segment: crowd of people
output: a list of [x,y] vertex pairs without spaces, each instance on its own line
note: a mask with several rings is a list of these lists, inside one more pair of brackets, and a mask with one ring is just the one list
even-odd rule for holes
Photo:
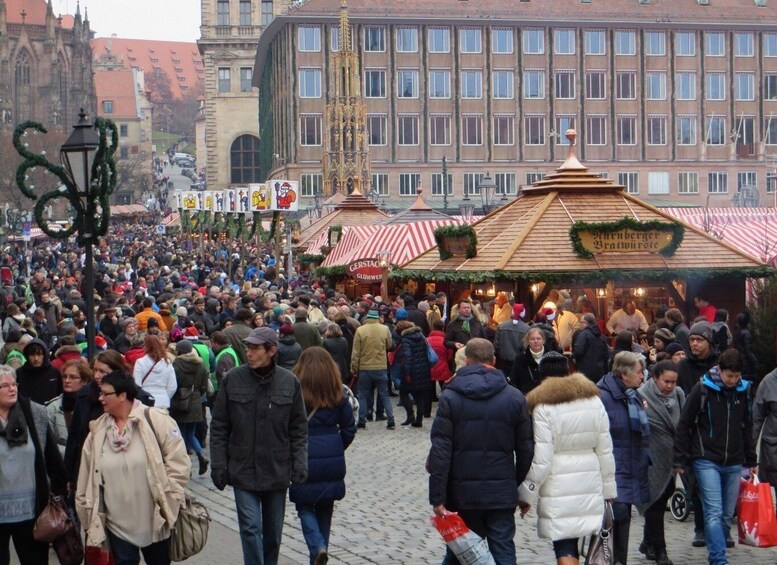
[[[24,261],[7,249],[0,262],[17,273],[0,291],[3,345],[0,355],[0,563],[8,562],[10,537],[22,564],[39,564],[48,547],[32,537],[34,522],[51,493],[71,495],[90,547],[108,548],[117,563],[169,564],[169,541],[191,472],[209,473],[215,488],[233,487],[245,563],[275,563],[279,557],[287,496],[295,506],[313,565],[326,564],[335,501],[345,498],[346,452],[360,429],[382,422],[388,433],[399,425],[430,433],[432,445],[427,462],[430,502],[437,516],[456,511],[487,544],[497,564],[516,564],[515,517],[536,510],[538,536],[552,541],[558,564],[578,563],[578,540],[599,530],[606,500],[614,511],[613,546],[616,562],[626,565],[631,518],[635,510],[645,517],[640,551],[660,565],[670,565],[664,533],[664,509],[679,473],[693,493],[696,547],[706,545],[711,565],[726,564],[736,490],[742,470],[777,478],[775,442],[763,442],[759,468],[755,445],[760,433],[771,439],[777,429],[777,370],[767,375],[755,395],[750,382],[757,374],[747,311],[737,315],[735,332],[728,330],[728,313],[697,298],[698,317],[687,324],[679,309],[660,309],[650,324],[630,300],[606,320],[598,319],[585,295],[574,302],[567,292],[553,290],[535,316],[504,292],[485,305],[466,295],[453,304],[446,294],[347,297],[306,274],[288,277],[267,248],[210,243],[195,250],[188,242],[152,232],[152,220],[118,222],[96,251],[97,275],[93,290],[84,284],[82,253],[65,242],[38,244]],[[86,360],[86,294],[93,291],[96,307],[95,358]],[[17,274],[25,262],[33,266],[29,278]],[[396,407],[404,410],[404,420],[396,422]],[[458,563],[449,550],[444,563]]]

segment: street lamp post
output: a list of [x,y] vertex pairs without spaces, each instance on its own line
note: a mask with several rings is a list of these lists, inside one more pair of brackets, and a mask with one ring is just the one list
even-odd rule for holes
[[484,214],[487,215],[497,208],[494,202],[494,197],[496,185],[489,173],[488,172],[478,184],[483,206]]
[[459,206],[460,214],[465,221],[468,222],[470,221],[473,215],[474,211],[474,206],[470,200],[466,184],[465,183],[464,190],[464,197],[462,201]]
[[[112,121],[98,118],[93,125],[88,121],[86,113],[81,109],[78,123],[73,127],[73,131],[60,150],[61,165],[54,165],[45,158],[45,152],[38,154],[32,152],[22,140],[28,129],[43,133],[48,133],[42,124],[30,121],[20,124],[14,131],[13,143],[16,150],[24,159],[17,169],[17,185],[25,196],[35,201],[34,218],[40,229],[49,237],[64,240],[77,233],[77,241],[85,249],[85,285],[84,292],[87,322],[87,350],[90,361],[95,355],[94,265],[93,246],[107,231],[110,217],[109,198],[116,184],[116,167],[113,155],[118,147],[118,130]],[[67,229],[56,231],[50,229],[44,215],[50,203],[60,198],[66,198],[75,216]],[[59,179],[61,186],[42,195],[36,194],[34,185],[27,185],[26,171],[38,165]]]
[[388,275],[391,269],[392,250],[381,250],[383,251],[378,251],[376,255],[380,265],[382,278],[381,283],[381,296],[386,304],[389,302],[388,293]]

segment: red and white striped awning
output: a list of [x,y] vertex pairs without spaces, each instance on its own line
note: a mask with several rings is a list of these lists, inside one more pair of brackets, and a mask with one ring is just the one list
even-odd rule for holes
[[777,209],[773,208],[664,208],[663,211],[684,222],[704,231],[762,262],[777,266]]
[[378,252],[385,251],[390,251],[392,264],[401,265],[420,255],[433,247],[436,243],[434,236],[434,232],[437,228],[448,225],[457,225],[464,222],[453,219],[447,220],[431,220],[398,225],[362,226],[356,226],[345,232],[338,244],[327,257],[322,266],[329,267],[345,265],[357,259],[372,258],[377,257]]

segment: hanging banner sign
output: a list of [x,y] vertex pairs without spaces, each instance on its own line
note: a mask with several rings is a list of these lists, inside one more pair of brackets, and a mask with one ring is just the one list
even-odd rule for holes
[[212,210],[215,212],[225,212],[225,191],[214,191],[214,206]]
[[241,187],[236,189],[237,198],[236,211],[240,213],[248,213],[250,208],[249,187]]
[[250,200],[249,211],[254,212],[260,212],[270,210],[270,199],[269,190],[267,184],[262,183],[258,184],[249,184],[250,196]]
[[298,211],[299,207],[299,189],[297,181],[283,180],[274,180],[270,182],[271,192],[271,209],[281,211]]
[[224,192],[224,200],[225,212],[233,213],[237,211],[237,191],[234,189],[225,189]]
[[204,201],[203,210],[210,211],[215,211],[215,191],[204,191]]
[[684,225],[674,222],[666,222],[657,220],[647,221],[639,221],[630,217],[626,217],[614,222],[590,223],[579,221],[574,223],[570,230],[570,237],[575,253],[581,258],[592,258],[595,254],[616,253],[658,253],[665,256],[673,255],[682,242],[684,235]]
[[366,282],[382,282],[382,269],[379,260],[374,258],[369,258],[367,259],[358,259],[348,264],[345,269],[346,274],[359,281]]
[[200,204],[200,197],[201,193],[196,192],[192,191],[186,191],[182,193],[182,205],[181,207],[185,210],[196,211],[201,209]]

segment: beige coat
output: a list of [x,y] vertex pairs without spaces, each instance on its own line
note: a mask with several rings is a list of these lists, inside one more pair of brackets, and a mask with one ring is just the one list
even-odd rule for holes
[[[149,409],[137,402],[129,415],[135,426],[133,433],[138,434],[143,443],[146,455],[148,482],[155,505],[153,524],[153,543],[167,538],[178,516],[179,509],[184,500],[184,489],[188,482],[191,465],[181,434],[175,421],[159,409]],[[87,532],[88,544],[92,546],[100,546],[106,539],[104,516],[99,510],[101,506],[100,486],[102,482],[101,467],[101,446],[105,441],[108,428],[108,414],[104,415],[90,423],[90,432],[84,444],[76,494],[76,508],[80,521]],[[154,428],[154,432],[149,426],[144,413],[147,409]]]

